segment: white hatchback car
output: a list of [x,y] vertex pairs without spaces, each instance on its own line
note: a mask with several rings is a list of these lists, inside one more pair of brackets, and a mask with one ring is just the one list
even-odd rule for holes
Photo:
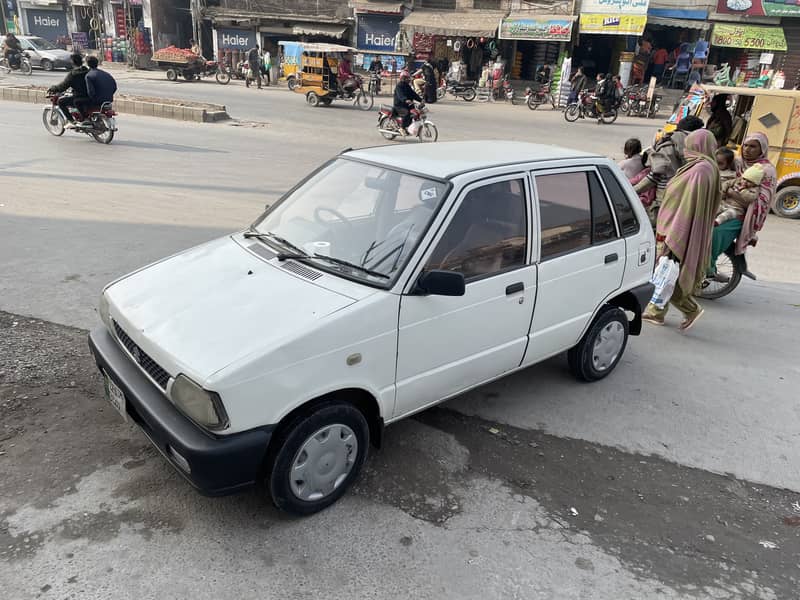
[[203,493],[220,496],[260,482],[279,508],[298,514],[311,514],[335,502],[358,475],[371,444],[379,446],[384,426],[483,384],[567,350],[570,370],[583,381],[606,377],[621,359],[629,334],[641,332],[641,313],[652,293],[654,241],[646,214],[620,170],[606,158],[551,146],[485,141],[382,147],[345,152],[318,169],[274,204],[248,230],[215,240],[147,266],[108,285],[99,307],[105,326],[90,333],[90,346],[104,377],[108,399],[128,418],[136,422],[172,465]]

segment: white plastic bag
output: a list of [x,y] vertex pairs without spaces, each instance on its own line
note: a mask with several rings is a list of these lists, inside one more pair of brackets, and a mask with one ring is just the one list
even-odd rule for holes
[[660,309],[664,307],[669,301],[672,295],[679,275],[680,267],[678,262],[670,259],[666,256],[662,256],[659,260],[651,280],[655,287],[650,302]]
[[422,124],[421,124],[420,120],[415,120],[409,125],[408,130],[409,134],[413,136],[417,135],[420,129]]

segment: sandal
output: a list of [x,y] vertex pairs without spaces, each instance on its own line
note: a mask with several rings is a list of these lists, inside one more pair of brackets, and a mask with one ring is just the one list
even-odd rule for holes
[[680,324],[679,329],[684,332],[689,330],[695,323],[704,313],[704,309],[700,308],[697,312],[693,314],[693,316],[688,317]]
[[641,318],[643,321],[655,325],[662,326],[666,324],[663,318],[659,318],[653,315],[643,314]]

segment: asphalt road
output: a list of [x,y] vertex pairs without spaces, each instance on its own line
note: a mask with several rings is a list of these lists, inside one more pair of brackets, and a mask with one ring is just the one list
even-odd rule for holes
[[[146,262],[247,225],[265,204],[313,167],[344,147],[380,144],[373,116],[343,106],[312,110],[294,94],[200,84],[130,82],[122,90],[149,96],[168,86],[171,93],[224,94],[233,115],[259,124],[201,126],[122,115],[118,139],[107,148],[74,133],[55,140],[42,130],[39,107],[9,103],[0,104],[0,309],[35,320],[6,315],[0,319],[0,400],[7,428],[18,422],[22,431],[0,437],[0,521],[0,560],[3,597],[170,598],[214,595],[223,598],[344,596],[386,598],[787,598],[797,586],[799,530],[781,522],[800,498],[800,414],[796,399],[800,375],[796,360],[800,269],[785,249],[795,247],[800,223],[771,218],[750,260],[759,282],[746,282],[730,297],[708,305],[705,318],[686,336],[676,332],[677,317],[633,340],[615,374],[600,383],[580,386],[568,377],[561,357],[451,401],[444,408],[391,428],[386,449],[375,455],[358,489],[333,508],[308,520],[292,521],[275,514],[253,494],[218,500],[200,499],[161,462],[140,435],[107,410],[80,332],[50,323],[86,328],[97,325],[93,307],[102,284]],[[568,126],[559,115],[513,107],[446,102],[431,109],[443,139],[505,138],[556,143],[616,156],[627,136],[651,137],[653,121],[629,120],[606,128],[587,121]]]

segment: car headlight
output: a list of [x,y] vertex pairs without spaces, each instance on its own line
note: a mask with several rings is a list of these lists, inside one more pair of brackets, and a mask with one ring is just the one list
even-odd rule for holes
[[175,378],[170,390],[170,397],[173,403],[188,417],[198,424],[212,430],[219,430],[228,426],[228,418],[218,394],[207,391],[185,376],[181,374]]
[[113,327],[112,327],[109,309],[109,302],[105,290],[101,295],[99,301],[98,308],[98,312],[100,317],[102,321],[110,331],[113,331]]

